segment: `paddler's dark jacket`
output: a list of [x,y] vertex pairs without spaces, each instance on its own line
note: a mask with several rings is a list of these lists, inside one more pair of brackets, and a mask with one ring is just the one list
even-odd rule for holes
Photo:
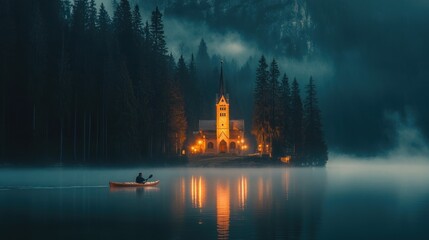
[[136,182],[139,183],[144,183],[145,181],[145,179],[139,175],[139,176],[136,177]]

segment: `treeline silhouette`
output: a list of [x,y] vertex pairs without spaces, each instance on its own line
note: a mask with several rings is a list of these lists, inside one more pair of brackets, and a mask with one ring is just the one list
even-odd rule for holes
[[[186,145],[187,138],[198,125],[198,119],[212,119],[214,112],[214,101],[217,88],[220,56],[214,55],[210,57],[206,43],[202,38],[196,56],[190,56],[187,62],[182,55],[177,62],[167,48],[162,15],[158,8],[153,10],[147,21],[143,21],[138,5],[131,7],[128,0],[114,1],[113,15],[110,16],[104,5],[97,6],[94,0],[55,0],[51,1],[35,0],[20,1],[4,0],[0,2],[0,84],[1,88],[0,109],[0,160],[16,160],[87,161],[113,161],[121,159],[156,159],[167,156],[176,156]],[[245,79],[249,83],[250,66],[248,62],[241,68],[232,60],[226,70],[233,79]],[[238,104],[235,98],[237,114],[250,116],[252,108],[244,104]],[[245,87],[235,92],[245,95],[243,102],[250,102],[251,97],[244,93]],[[235,81],[231,86],[239,85],[240,81]],[[238,109],[245,109],[245,113]]]
[[[221,56],[215,54],[210,55],[206,42],[202,38],[195,55],[185,57],[181,56],[176,60],[168,50],[164,34],[163,15],[156,7],[145,22],[138,5],[131,7],[128,0],[113,1],[113,14],[109,14],[104,5],[97,6],[94,0],[54,0],[50,1],[38,0],[1,0],[0,8],[0,159],[9,160],[87,162],[157,159],[178,155],[190,141],[193,131],[198,130],[198,119],[214,119],[214,104],[217,91]],[[224,71],[226,79],[226,89],[230,96],[232,118],[243,118],[249,127],[254,113],[253,107],[256,61],[251,58],[241,66],[234,60],[224,60]],[[250,136],[251,128],[246,127],[246,135]]]
[[285,73],[280,80],[280,71],[277,63],[274,58],[269,66],[264,56],[262,56],[259,61],[258,67],[256,71],[256,84],[254,93],[255,99],[252,134],[257,138],[258,150],[261,154],[266,154],[274,157],[291,156],[290,162],[297,165],[315,165],[324,166],[328,159],[327,147],[323,135],[321,120],[320,111],[316,94],[316,87],[312,77],[310,77],[306,90],[306,97],[303,105],[300,95],[300,87],[295,77],[290,87],[288,76]]
[[1,49],[1,135],[1,158],[8,159],[29,156],[78,161],[115,159],[127,157],[133,158],[162,156],[175,153],[183,145],[187,128],[182,87],[186,84],[178,84],[182,81],[183,57],[179,61],[178,67],[172,56],[168,54],[164,33],[162,15],[157,8],[152,12],[149,22],[143,23],[138,6],[132,8],[127,0],[122,0],[116,5],[111,18],[102,3],[98,9],[94,0],[57,1],[6,1],[0,1],[2,42]]

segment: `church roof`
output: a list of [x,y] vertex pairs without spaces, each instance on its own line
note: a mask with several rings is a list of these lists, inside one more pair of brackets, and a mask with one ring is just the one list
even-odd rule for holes
[[202,131],[216,131],[216,121],[214,120],[199,120],[199,130]]

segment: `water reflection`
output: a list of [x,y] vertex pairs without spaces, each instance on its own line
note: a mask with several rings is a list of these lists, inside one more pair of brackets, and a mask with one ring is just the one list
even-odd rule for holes
[[230,191],[229,182],[227,181],[218,181],[216,185],[216,211],[217,227],[218,239],[228,239],[229,237],[230,219]]
[[247,177],[243,176],[241,176],[238,180],[237,186],[238,204],[239,202],[238,207],[243,210],[245,207],[247,203],[248,185],[248,181]]
[[206,200],[206,182],[204,178],[200,176],[198,177],[192,176],[191,179],[191,193],[192,207],[201,209],[204,207]]
[[[316,238],[322,216],[326,178],[324,170],[298,169],[248,169],[244,170],[228,169],[213,169],[177,171],[168,169],[156,174],[163,181],[156,187],[134,188],[104,188],[72,189],[59,191],[47,189],[45,194],[39,194],[35,191],[6,191],[0,194],[0,201],[5,207],[13,203],[17,206],[0,209],[0,220],[8,219],[7,227],[20,226],[22,219],[14,216],[23,216],[30,219],[25,227],[37,226],[38,222],[34,216],[46,216],[46,219],[56,219],[40,227],[45,231],[52,231],[46,226],[61,223],[64,227],[71,222],[78,223],[77,228],[87,229],[85,224],[91,224],[94,236],[100,231],[114,238],[133,238],[141,235],[141,225],[145,226],[144,236],[148,239],[308,239]],[[100,180],[108,179],[112,174],[106,174]],[[100,185],[96,180],[87,184]],[[109,228],[107,224],[115,224],[116,228]],[[62,212],[61,220],[56,214]],[[127,175],[118,171],[117,175]],[[10,194],[15,194],[13,199]],[[43,237],[36,234],[37,238]],[[2,216],[13,216],[7,218]]]
[[282,181],[284,192],[284,194],[287,201],[289,198],[289,186],[290,182],[289,175],[289,171],[287,168],[287,171],[286,169],[282,175]]
[[110,187],[109,190],[112,193],[118,193],[123,192],[136,193],[138,194],[155,192],[159,191],[159,187],[151,186],[147,187]]

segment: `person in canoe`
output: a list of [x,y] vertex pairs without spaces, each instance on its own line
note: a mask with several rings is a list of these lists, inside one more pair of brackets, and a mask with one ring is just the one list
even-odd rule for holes
[[139,173],[137,177],[136,178],[136,183],[146,183],[147,179],[146,179],[142,177],[142,173]]

